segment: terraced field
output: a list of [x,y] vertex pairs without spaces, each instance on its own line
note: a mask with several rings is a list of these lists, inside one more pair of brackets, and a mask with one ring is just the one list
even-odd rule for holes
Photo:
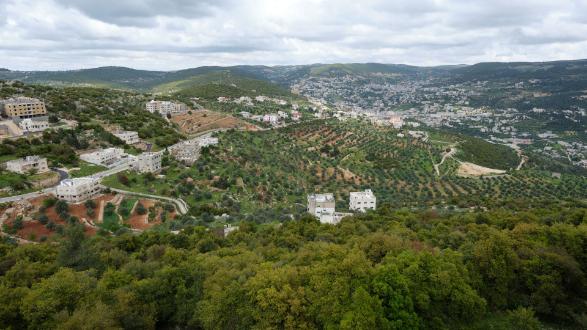
[[[439,176],[432,165],[440,162],[442,153],[446,150],[446,144],[426,142],[413,138],[397,136],[398,131],[355,122],[316,121],[302,125],[292,125],[285,129],[262,132],[226,132],[221,135],[219,146],[203,157],[197,166],[201,169],[200,173],[214,173],[214,180],[226,181],[226,191],[231,192],[241,200],[264,205],[292,202],[305,203],[305,193],[317,191],[335,192],[341,208],[347,205],[348,192],[368,188],[373,189],[381,202],[396,206],[413,206],[425,204],[454,204],[463,206],[482,205],[514,199],[535,200],[562,198],[587,198],[587,180],[583,177],[564,174],[561,178],[553,178],[551,173],[530,169],[519,171],[508,171],[504,174],[477,178],[465,178],[457,175],[458,162],[450,157],[439,168]],[[452,136],[449,140],[459,141],[459,137]],[[459,157],[470,158],[465,153]],[[211,179],[203,176],[199,180]]]

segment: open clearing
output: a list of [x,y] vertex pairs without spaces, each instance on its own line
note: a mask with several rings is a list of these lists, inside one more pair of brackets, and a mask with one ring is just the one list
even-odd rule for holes
[[467,162],[461,162],[457,172],[459,176],[468,177],[477,176],[490,175],[503,174],[507,172],[503,170],[493,169],[485,167],[475,164]]
[[194,134],[216,129],[221,129],[240,128],[250,130],[254,130],[258,129],[257,127],[230,115],[218,112],[206,110],[192,110],[190,115],[190,113],[174,116],[170,120],[178,125],[182,133],[187,134]]

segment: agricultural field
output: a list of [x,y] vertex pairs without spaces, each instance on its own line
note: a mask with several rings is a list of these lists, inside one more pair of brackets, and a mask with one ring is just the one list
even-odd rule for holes
[[185,114],[173,116],[171,117],[171,121],[177,125],[179,129],[183,134],[190,135],[196,134],[210,130],[235,128],[251,130],[256,130],[257,127],[233,116],[218,112],[206,110],[193,110]]
[[[349,192],[371,188],[378,197],[378,204],[394,207],[428,207],[433,206],[462,208],[498,205],[514,200],[523,201],[527,206],[548,199],[585,198],[587,193],[587,178],[565,172],[560,177],[553,177],[552,173],[530,165],[517,172],[511,169],[517,162],[514,151],[474,140],[477,147],[471,151],[461,150],[461,144],[471,143],[468,137],[442,132],[431,132],[432,139],[428,142],[408,137],[397,137],[399,131],[388,128],[378,128],[366,123],[353,121],[345,122],[320,120],[274,130],[251,132],[232,130],[217,134],[221,143],[207,149],[193,167],[186,167],[167,157],[163,160],[166,165],[160,177],[124,172],[125,179],[113,176],[103,181],[109,186],[129,190],[183,198],[190,206],[191,216],[228,214],[242,218],[249,214],[259,214],[261,210],[277,210],[280,215],[304,213],[307,193],[316,192],[333,192],[337,199],[337,210],[344,211],[348,204]],[[509,163],[498,158],[494,163],[483,152],[493,152],[495,148],[508,155]],[[452,147],[458,151],[440,164],[442,157]],[[464,163],[473,173],[460,173]],[[476,159],[483,160],[482,165],[470,162]]]
[[87,236],[92,236],[97,234],[120,233],[130,229],[142,231],[175,219],[176,213],[173,205],[146,198],[138,198],[116,194],[103,194],[91,200],[78,204],[71,204],[48,195],[40,196],[29,201],[16,202],[0,206],[0,221],[4,232],[27,241],[44,241],[56,236],[62,235],[67,225],[78,224],[82,225]]

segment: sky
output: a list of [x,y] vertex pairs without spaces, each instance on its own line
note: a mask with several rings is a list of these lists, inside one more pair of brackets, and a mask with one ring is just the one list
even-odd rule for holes
[[62,70],[114,65],[153,70],[174,70],[207,65],[233,65],[246,64],[285,65],[319,63],[351,63],[362,62],[399,63],[424,66],[451,64],[469,64],[492,61],[544,61],[587,58],[587,0],[346,0],[0,0],[0,67],[16,70]]

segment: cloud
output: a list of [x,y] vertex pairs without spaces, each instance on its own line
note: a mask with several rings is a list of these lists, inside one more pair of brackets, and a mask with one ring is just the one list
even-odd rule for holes
[[376,62],[427,65],[469,63],[506,60],[533,61],[579,58],[587,54],[587,7],[586,1],[512,0],[475,1],[471,0],[280,0],[70,0],[1,0],[0,5],[0,66],[18,69],[61,69],[115,65],[121,65],[146,69],[178,69],[203,65],[262,64],[293,64],[345,62]]

